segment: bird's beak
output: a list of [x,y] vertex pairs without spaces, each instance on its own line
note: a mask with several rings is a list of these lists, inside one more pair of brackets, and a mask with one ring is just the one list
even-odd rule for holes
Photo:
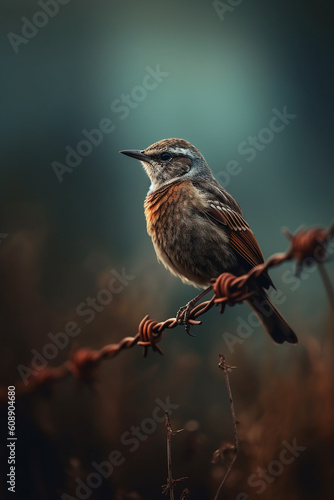
[[139,160],[144,161],[148,161],[148,159],[146,155],[141,151],[139,150],[132,149],[130,150],[124,150],[118,151],[121,153]]

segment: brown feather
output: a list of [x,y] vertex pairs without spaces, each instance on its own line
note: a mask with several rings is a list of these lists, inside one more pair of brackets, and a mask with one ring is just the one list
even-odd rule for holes
[[[253,233],[248,224],[241,215],[228,207],[224,206],[219,203],[220,210],[211,206],[207,210],[206,212],[210,219],[216,223],[225,225],[229,230],[229,241],[234,250],[246,261],[251,268],[264,262],[264,257],[257,241]],[[261,280],[264,287],[268,289],[270,285],[274,287],[273,283],[268,273],[263,273]]]

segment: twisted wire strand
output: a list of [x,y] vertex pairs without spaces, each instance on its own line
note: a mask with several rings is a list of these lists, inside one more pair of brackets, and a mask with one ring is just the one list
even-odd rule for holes
[[[286,229],[285,234],[290,241],[290,246],[286,252],[275,254],[263,263],[258,265],[242,276],[236,276],[230,273],[224,273],[212,282],[214,294],[210,300],[204,301],[192,308],[189,313],[188,322],[191,326],[202,324],[197,318],[205,313],[215,305],[221,305],[220,313],[224,312],[226,305],[233,306],[246,300],[250,297],[251,293],[248,285],[250,281],[259,278],[267,269],[277,266],[286,261],[295,259],[300,267],[310,258],[317,262],[324,262],[327,257],[326,250],[328,242],[334,235],[334,221],[329,229],[317,228],[306,229],[302,228],[292,234]],[[47,387],[52,383],[69,375],[84,381],[89,381],[93,378],[95,371],[102,360],[114,358],[123,350],[129,349],[136,345],[143,346],[143,355],[147,356],[149,348],[162,355],[164,353],[158,344],[161,340],[165,330],[176,328],[181,322],[175,318],[170,318],[162,322],[151,320],[147,314],[140,322],[137,334],[133,337],[125,337],[119,343],[106,345],[99,350],[94,350],[87,348],[81,348],[71,354],[68,360],[58,367],[47,367],[32,375],[28,383],[21,381],[16,384],[16,395],[20,395],[33,392],[41,388]],[[7,387],[0,387],[0,401],[6,401],[7,395]]]

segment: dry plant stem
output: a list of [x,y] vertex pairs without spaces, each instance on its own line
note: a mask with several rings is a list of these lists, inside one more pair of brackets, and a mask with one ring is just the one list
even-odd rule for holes
[[330,280],[327,272],[322,262],[318,262],[318,266],[325,288],[327,292],[330,303],[333,310],[334,312],[334,290],[332,284]]
[[219,357],[220,359],[218,367],[223,371],[229,398],[230,405],[233,422],[234,434],[234,453],[231,461],[220,484],[216,494],[213,500],[218,500],[219,496],[226,481],[228,477],[237,458],[238,453],[239,449],[239,443],[237,429],[237,422],[234,405],[233,401],[231,388],[228,373],[231,367],[227,365],[224,355],[220,354]]
[[167,431],[167,458],[168,474],[167,485],[169,486],[170,498],[172,500],[174,500],[174,488],[172,472],[172,466],[171,445],[172,431],[170,419],[167,411],[166,410],[165,415],[166,423],[165,423]]
[[187,477],[183,477],[178,479],[173,479],[172,468],[171,440],[173,435],[183,431],[183,429],[178,430],[174,432],[172,429],[168,411],[165,411],[165,424],[167,432],[167,465],[168,471],[167,484],[162,486],[162,493],[166,495],[169,491],[170,496],[170,500],[175,500],[174,492],[174,488],[176,483],[181,481],[187,479]]

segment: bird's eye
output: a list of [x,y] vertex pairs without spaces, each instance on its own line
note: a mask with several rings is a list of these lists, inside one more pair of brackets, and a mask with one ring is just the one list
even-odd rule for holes
[[161,154],[160,157],[162,161],[169,161],[172,157],[173,156],[169,153],[165,152]]

